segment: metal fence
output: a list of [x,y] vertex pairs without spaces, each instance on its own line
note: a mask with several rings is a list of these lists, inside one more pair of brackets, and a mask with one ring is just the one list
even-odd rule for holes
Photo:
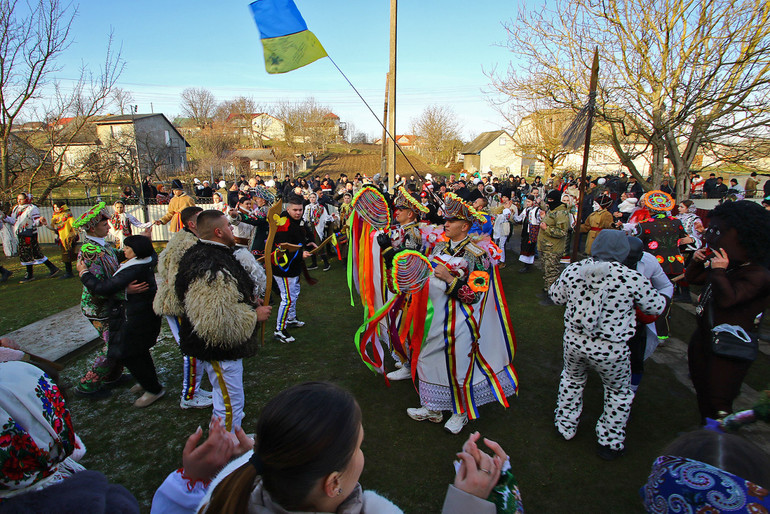
[[[153,221],[162,218],[168,211],[168,205],[147,205],[147,216],[140,205],[132,205],[126,202],[125,211],[134,216],[141,222]],[[168,241],[171,234],[168,223],[167,225],[157,225],[152,228],[152,241]],[[82,202],[67,203],[74,217],[76,218],[88,210],[98,202],[91,200],[88,204],[78,205]],[[38,231],[38,239],[41,244],[54,243],[56,235],[53,231],[41,226]],[[38,206],[42,216],[49,220],[52,218],[53,210],[52,206]],[[205,209],[212,203],[210,199],[196,199],[196,204]],[[112,214],[111,204],[108,203],[109,214]],[[84,240],[85,234],[81,233],[80,241]],[[139,233],[139,229],[133,228],[134,233]]]

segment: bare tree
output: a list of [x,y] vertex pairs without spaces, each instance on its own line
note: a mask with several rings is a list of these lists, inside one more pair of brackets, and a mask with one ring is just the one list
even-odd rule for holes
[[113,106],[116,107],[120,115],[123,115],[131,112],[131,106],[135,100],[130,91],[125,90],[121,88],[114,88],[110,96]]
[[421,115],[411,121],[412,132],[420,137],[422,146],[428,154],[431,162],[435,164],[442,160],[451,160],[461,145],[459,130],[459,122],[456,115],[452,109],[445,106],[433,105],[425,108]]
[[311,97],[301,101],[293,102],[283,100],[279,102],[275,111],[277,116],[284,124],[286,142],[289,147],[295,150],[300,149],[304,152],[311,150],[320,150],[325,151],[327,143],[335,142],[339,134],[339,128],[328,117],[332,112],[330,108],[316,103],[315,99]]
[[571,151],[562,146],[562,135],[574,118],[574,114],[570,109],[560,108],[546,108],[543,103],[535,101],[517,101],[514,108],[508,105],[509,109],[499,109],[512,129],[513,153],[526,159],[532,159],[543,164],[544,170],[544,180],[548,180],[553,172],[562,165]]
[[593,50],[598,47],[601,67],[596,107],[597,117],[606,123],[607,138],[624,166],[639,179],[641,175],[633,161],[636,155],[648,155],[654,186],[660,183],[667,159],[674,172],[679,196],[688,194],[691,165],[704,145],[728,145],[738,141],[747,142],[766,132],[769,121],[770,79],[770,10],[762,0],[675,0],[671,2],[649,2],[645,0],[556,0],[546,8],[522,9],[515,20],[506,24],[508,35],[507,47],[518,57],[502,75],[493,70],[489,75],[495,90],[510,98],[524,97],[542,99],[577,111],[587,100],[588,77]]
[[[55,62],[70,45],[70,32],[76,11],[58,0],[42,0],[21,5],[15,0],[0,0],[0,187],[4,195],[13,194],[20,186],[16,180],[22,178],[26,188],[43,187],[43,200],[53,189],[75,178],[65,172],[62,149],[76,141],[89,120],[102,111],[109,95],[124,67],[119,51],[113,52],[111,34],[108,41],[106,57],[98,74],[93,74],[83,67],[77,80],[68,92],[50,81],[51,74],[59,70]],[[47,122],[30,131],[11,134],[22,115],[34,116],[39,108],[43,110],[42,116]],[[44,106],[34,104],[45,87],[53,87],[52,99]],[[60,121],[66,117],[74,117],[68,131],[62,131]],[[24,159],[13,158],[14,153],[18,154],[21,148]],[[19,149],[13,150],[14,143]]]
[[216,100],[212,92],[205,88],[187,88],[181,94],[181,101],[180,108],[183,115],[194,120],[197,125],[202,128],[211,124],[215,114],[217,106]]

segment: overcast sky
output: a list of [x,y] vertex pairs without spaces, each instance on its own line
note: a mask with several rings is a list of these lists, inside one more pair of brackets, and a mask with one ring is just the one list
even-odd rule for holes
[[[374,136],[381,132],[380,126],[327,58],[283,75],[270,75],[265,72],[261,43],[247,1],[149,0],[82,0],[73,29],[73,44],[59,63],[64,67],[56,75],[64,89],[71,84],[82,63],[93,67],[103,60],[107,36],[111,30],[127,65],[118,85],[132,93],[140,113],[156,111],[171,117],[180,113],[179,92],[188,87],[206,87],[220,100],[246,95],[269,107],[280,99],[300,99],[312,96],[361,131]],[[501,23],[516,16],[517,2],[509,0],[478,0],[474,2],[421,0],[399,1],[397,133],[408,133],[412,120],[429,104],[450,105],[458,115],[465,137],[500,128],[505,122],[489,105],[483,92],[489,82],[483,71],[497,66],[504,70],[513,56],[501,46],[507,35]],[[389,40],[389,2],[385,0],[295,0],[308,26],[377,113],[382,115]]]

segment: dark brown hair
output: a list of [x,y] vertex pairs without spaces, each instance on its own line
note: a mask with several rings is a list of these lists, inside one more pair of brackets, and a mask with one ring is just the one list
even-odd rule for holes
[[670,455],[692,459],[706,463],[744,479],[766,488],[770,487],[770,459],[764,451],[755,444],[738,435],[725,433],[702,429],[684,434],[671,443],[664,451],[663,455]]
[[[329,474],[346,468],[356,450],[361,423],[361,410],[352,394],[336,385],[325,382],[307,382],[284,390],[267,403],[257,421],[255,454],[260,466],[263,485],[273,500],[287,510],[308,510],[307,498],[314,486]],[[226,477],[214,490],[207,508],[208,512],[227,513],[245,512],[257,473],[255,466],[250,462],[245,464]]]
[[183,209],[180,213],[180,218],[182,223],[184,227],[187,227],[188,222],[199,213],[203,211],[202,207],[196,206],[190,206]]

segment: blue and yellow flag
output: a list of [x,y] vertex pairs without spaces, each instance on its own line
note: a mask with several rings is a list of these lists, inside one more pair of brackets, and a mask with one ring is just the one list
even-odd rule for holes
[[271,74],[288,72],[306,65],[327,56],[326,51],[313,33],[309,31],[306,24],[293,0],[256,0],[249,5],[261,36],[264,52],[266,71]]

